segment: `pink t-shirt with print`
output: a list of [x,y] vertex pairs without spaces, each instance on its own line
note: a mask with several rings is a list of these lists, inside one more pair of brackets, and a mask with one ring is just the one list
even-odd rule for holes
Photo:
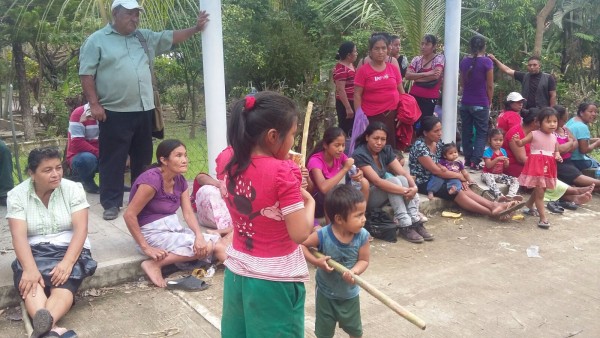
[[374,116],[390,110],[396,110],[398,105],[399,99],[398,85],[403,82],[399,69],[389,63],[385,63],[386,67],[383,71],[379,72],[374,70],[368,62],[365,65],[359,68],[354,81],[355,85],[363,88],[361,107],[366,116]]

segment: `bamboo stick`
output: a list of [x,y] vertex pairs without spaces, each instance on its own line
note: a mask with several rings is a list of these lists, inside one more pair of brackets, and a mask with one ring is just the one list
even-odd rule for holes
[[20,305],[22,314],[22,318],[25,328],[28,337],[33,333],[33,327],[27,311],[25,305],[23,301],[20,301]]
[[[339,273],[350,272],[353,276],[355,283],[392,310],[424,331],[426,328],[426,324],[423,320],[404,308],[388,296],[374,287],[359,276],[351,273],[349,269],[332,259],[328,259],[327,263]],[[314,248],[310,248],[311,253],[318,258],[326,257]]]
[[307,148],[308,134],[309,130],[310,120],[313,108],[313,102],[309,100],[307,107],[304,124],[303,127],[303,134],[301,146],[302,164],[303,168],[304,167],[306,162]]

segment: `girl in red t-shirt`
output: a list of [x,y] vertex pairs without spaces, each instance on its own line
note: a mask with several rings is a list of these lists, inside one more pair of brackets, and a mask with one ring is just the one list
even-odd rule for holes
[[233,242],[227,249],[228,257],[224,263],[225,267],[222,325],[222,337],[253,337],[258,336],[273,337],[277,336],[304,337],[304,303],[306,293],[304,283],[309,280],[308,269],[300,245],[309,235],[314,225],[315,202],[310,193],[301,188],[301,174],[297,164],[287,159],[297,128],[297,109],[292,100],[273,92],[262,92],[238,101],[232,106],[227,132],[232,151],[225,154],[217,163],[217,171],[224,179],[228,192],[226,201],[233,223]]

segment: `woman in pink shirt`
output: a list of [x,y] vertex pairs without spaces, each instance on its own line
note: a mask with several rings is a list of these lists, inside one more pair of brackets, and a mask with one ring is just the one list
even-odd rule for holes
[[[388,55],[388,41],[386,37],[382,35],[373,35],[369,41],[369,61],[363,66],[358,69],[355,79],[354,103],[355,111],[360,108],[364,112],[370,123],[377,121],[384,123],[389,130],[395,133],[396,127],[395,117],[400,95],[405,93],[402,84],[402,78],[398,68],[386,62]],[[396,138],[391,137],[386,140],[395,150],[396,147]]]

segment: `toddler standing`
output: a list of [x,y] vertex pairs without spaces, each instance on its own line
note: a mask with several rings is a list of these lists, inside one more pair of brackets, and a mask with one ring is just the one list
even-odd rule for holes
[[[363,333],[360,312],[359,287],[354,283],[353,275],[361,275],[369,265],[370,246],[368,240],[369,234],[363,227],[366,221],[366,200],[360,192],[348,185],[338,185],[325,196],[325,208],[331,224],[311,234],[303,244],[303,249],[307,261],[318,267],[316,274],[316,311],[315,334],[318,338],[334,336],[336,323],[347,333],[352,337],[361,337]],[[351,270],[341,275],[333,270],[326,262],[329,257]],[[317,258],[310,253],[309,247],[317,248],[327,257]]]

